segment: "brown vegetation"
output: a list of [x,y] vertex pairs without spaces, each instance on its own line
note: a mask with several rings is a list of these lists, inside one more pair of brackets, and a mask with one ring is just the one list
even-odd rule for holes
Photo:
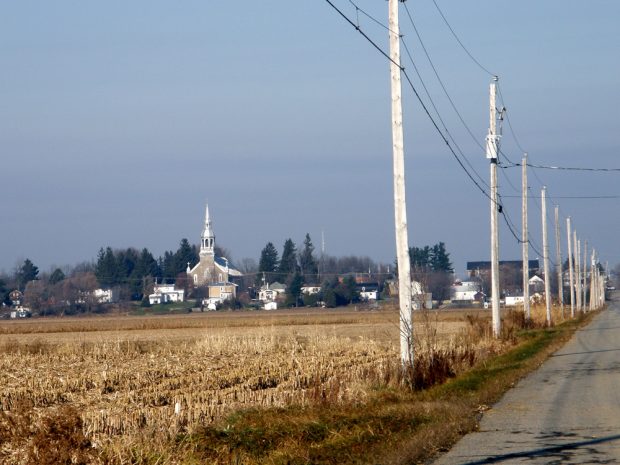
[[[256,449],[264,448],[266,457],[283,444],[295,448],[294,443],[320,442],[323,463],[343,463],[351,445],[331,437],[334,421],[368,441],[395,441],[427,422],[430,405],[418,402],[403,409],[402,401],[413,393],[402,389],[403,384],[419,390],[446,381],[512,344],[517,328],[524,325],[516,316],[505,318],[512,335],[501,342],[488,337],[488,312],[423,312],[416,314],[416,364],[413,372],[403,374],[398,361],[398,314],[396,308],[381,312],[341,311],[205,314],[172,317],[104,318],[39,321],[0,325],[0,374],[5,381],[0,397],[0,463],[191,463],[192,457],[217,463],[255,463],[239,457],[256,456]],[[248,411],[253,424],[234,434],[221,424],[239,411]],[[448,406],[433,401],[433,409],[440,408],[451,422]],[[266,429],[264,422],[283,425],[281,430]],[[234,448],[224,438],[240,442]],[[326,461],[328,454],[343,461]],[[326,440],[333,443],[331,448],[323,449]],[[317,412],[325,418],[317,421]]]

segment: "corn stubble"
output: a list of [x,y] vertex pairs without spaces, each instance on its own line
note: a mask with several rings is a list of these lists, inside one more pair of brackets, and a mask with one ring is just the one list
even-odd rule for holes
[[[428,315],[416,321],[416,373],[402,373],[399,362],[397,312],[386,312],[381,323],[360,317],[343,322],[336,317],[333,324],[308,325],[300,332],[301,321],[269,326],[249,324],[243,328],[221,326],[210,329],[198,326],[190,339],[166,338],[166,328],[141,330],[150,333],[142,339],[135,340],[136,327],[124,333],[116,327],[112,341],[105,336],[84,338],[77,325],[74,329],[73,342],[62,336],[57,343],[51,338],[20,341],[20,334],[12,334],[1,342],[0,374],[2,381],[0,396],[0,463],[182,463],[182,458],[171,455],[164,446],[182,435],[186,436],[239,410],[324,404],[343,405],[364,404],[370,391],[380,386],[408,384],[416,390],[441,382],[468,368],[482,358],[500,351],[508,342],[497,341],[476,333],[476,327],[488,327],[484,317],[447,325]],[[374,330],[362,336],[354,336],[362,323]]]

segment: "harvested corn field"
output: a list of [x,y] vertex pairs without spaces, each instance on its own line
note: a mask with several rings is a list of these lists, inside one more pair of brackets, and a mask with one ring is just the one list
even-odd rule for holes
[[[379,311],[309,311],[197,314],[169,317],[115,317],[80,319],[39,320],[3,323],[0,330],[0,370],[3,388],[0,394],[0,407],[6,419],[22,413],[44,420],[48,413],[68,405],[78,413],[82,431],[87,441],[98,450],[119,450],[146,437],[170,438],[214,421],[236,410],[257,407],[302,406],[317,402],[342,403],[363,403],[370,385],[389,382],[398,360],[398,315],[395,308]],[[484,316],[445,312],[417,316],[418,351],[442,348],[456,352],[468,347],[464,342],[472,318],[485,320]],[[17,437],[1,445],[0,457],[9,463],[19,463],[21,443]],[[474,361],[471,354],[460,358],[468,367]],[[495,352],[492,344],[477,351]]]

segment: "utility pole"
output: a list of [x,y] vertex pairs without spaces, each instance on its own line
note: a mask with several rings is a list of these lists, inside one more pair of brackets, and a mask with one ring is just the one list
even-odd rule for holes
[[492,287],[491,291],[492,305],[492,323],[493,333],[496,338],[500,337],[501,327],[499,285],[499,248],[498,225],[498,211],[500,207],[498,200],[497,189],[497,166],[500,135],[498,135],[497,128],[496,85],[498,79],[495,75],[490,85],[490,117],[489,132],[486,138],[486,156],[490,161],[490,181],[491,197],[490,201],[491,217],[491,269]]
[[527,320],[531,320],[530,308],[529,285],[529,249],[528,226],[528,212],[527,171],[527,154],[524,154],[522,161],[522,264],[523,286],[523,302],[525,318]]
[[562,319],[564,319],[564,308],[563,285],[562,255],[561,252],[560,232],[559,215],[559,206],[555,204],[555,236],[557,268],[558,290],[558,295],[561,311]]
[[572,243],[571,220],[569,216],[566,221],[567,223],[567,252],[569,264],[569,288],[570,292],[571,314],[571,318],[575,318],[575,304],[574,273],[573,252]]
[[587,303],[586,295],[587,291],[587,257],[588,245],[587,240],[584,240],[583,263],[583,274],[582,297],[582,312],[586,313]]
[[543,242],[543,259],[544,263],[545,285],[546,316],[547,326],[551,326],[552,322],[551,315],[551,299],[550,280],[551,276],[549,268],[549,253],[547,229],[546,200],[546,187],[543,187],[541,193],[542,228]]
[[589,307],[589,311],[595,310],[595,298],[596,300],[595,291],[596,280],[595,277],[595,250],[593,249],[592,251],[590,271],[590,292]]
[[576,282],[576,291],[575,289],[576,297],[576,306],[578,311],[581,311],[581,275],[580,271],[581,265],[581,254],[580,256],[581,249],[581,245],[580,240],[577,239],[576,231],[573,231],[573,235],[575,251],[575,264],[576,270],[575,274]]
[[405,186],[404,152],[402,112],[400,52],[400,39],[398,9],[399,0],[389,0],[388,4],[389,12],[389,29],[391,88],[391,108],[393,151],[393,172],[394,194],[395,227],[399,285],[400,331],[400,339],[401,361],[403,367],[413,367],[414,358],[413,347],[413,326],[411,292],[411,277],[408,244]]

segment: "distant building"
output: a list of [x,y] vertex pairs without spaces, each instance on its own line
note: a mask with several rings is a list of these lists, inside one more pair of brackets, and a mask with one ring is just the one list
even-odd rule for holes
[[162,284],[160,285],[155,285],[153,294],[149,294],[149,303],[152,305],[156,304],[160,304],[172,302],[184,302],[185,292],[183,289],[175,289],[175,286],[170,284]]
[[[490,275],[491,269],[491,261],[471,261],[467,263],[467,271],[470,278],[479,277],[486,275]],[[501,261],[500,259],[499,264],[500,269],[506,267],[514,268],[516,270],[522,270],[522,266],[523,264],[521,260],[507,260]],[[529,273],[533,274],[538,272],[540,268],[539,259],[528,260]]]
[[357,291],[359,292],[360,298],[363,301],[368,301],[375,300],[375,301],[379,299],[379,284],[375,282],[366,282],[364,283],[358,283],[356,286]]
[[200,250],[199,254],[200,260],[193,268],[187,267],[186,273],[192,280],[195,286],[209,285],[215,283],[229,283],[236,278],[240,278],[244,275],[239,271],[231,266],[227,258],[221,257],[215,255],[215,235],[213,230],[209,212],[209,208],[207,204],[206,208],[204,228],[201,237]]
[[14,306],[19,306],[23,300],[23,293],[16,289],[9,293],[9,298]]
[[307,295],[312,295],[320,293],[322,287],[318,286],[302,286],[301,289],[301,293]]
[[32,316],[32,312],[29,308],[23,307],[20,305],[15,308],[15,310],[10,312],[10,317],[11,319],[24,318],[28,318]]
[[525,296],[522,295],[518,296],[505,296],[505,306],[508,307],[520,305],[523,305],[524,301],[524,297]]
[[279,296],[283,296],[286,292],[286,285],[280,283],[276,281],[276,282],[270,284],[268,283],[264,285],[260,288],[259,293],[258,300],[262,302],[269,302],[276,301]]
[[216,300],[222,303],[227,300],[232,300],[236,297],[236,293],[237,285],[233,283],[229,282],[217,282],[208,284],[208,292],[210,300]]
[[119,293],[118,289],[95,289],[93,292],[93,296],[98,303],[115,303],[119,301]]
[[266,310],[275,310],[279,307],[278,306],[277,302],[273,301],[269,302],[265,302],[263,307],[265,311]]
[[535,275],[530,278],[528,282],[530,291],[530,293],[535,293],[544,292],[545,282],[542,278],[536,275]]
[[454,303],[472,303],[475,301],[481,300],[482,297],[481,286],[480,282],[476,281],[456,281],[451,287],[451,301]]

